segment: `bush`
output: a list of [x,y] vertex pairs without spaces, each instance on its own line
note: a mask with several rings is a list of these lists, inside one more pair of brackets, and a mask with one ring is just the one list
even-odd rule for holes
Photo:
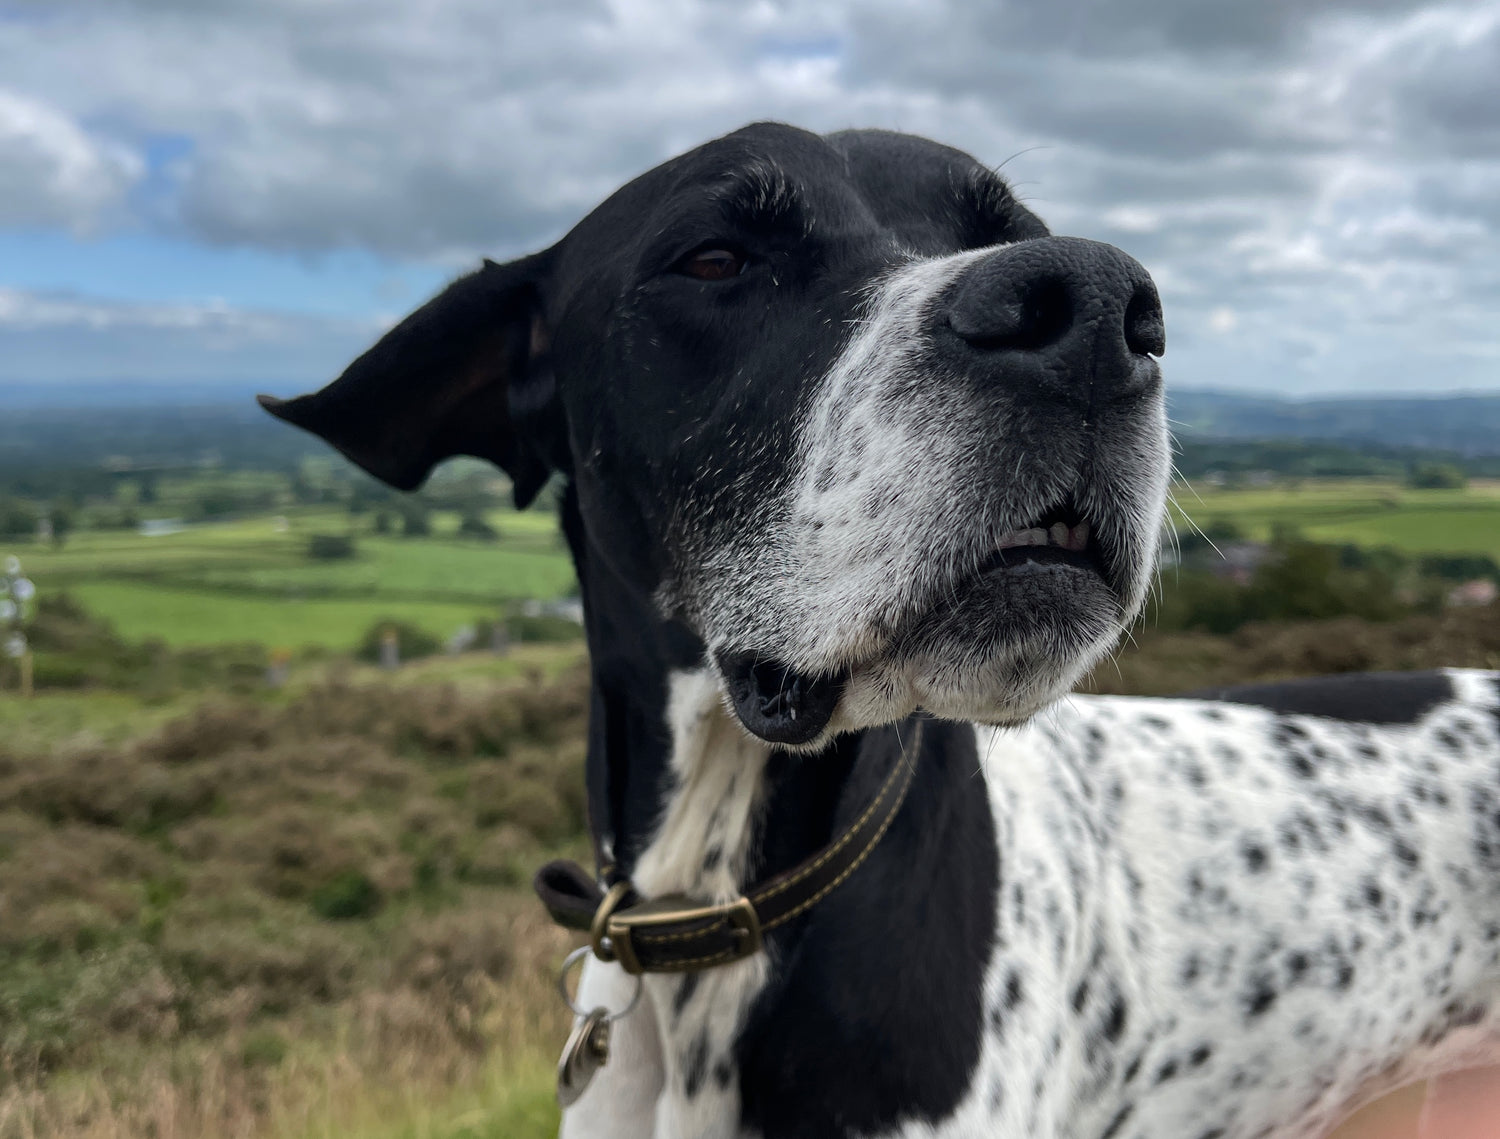
[[496,541],[499,535],[495,528],[489,524],[482,514],[475,512],[466,512],[461,519],[458,533],[460,537],[477,539],[484,541]]
[[1421,573],[1444,580],[1461,582],[1480,578],[1487,578],[1500,583],[1500,566],[1491,556],[1480,554],[1455,554],[1451,555],[1428,555],[1420,558]]
[[[36,616],[27,628],[27,637],[35,653],[35,683],[39,689],[101,687],[155,696],[177,689],[225,688],[244,692],[261,684],[268,658],[264,646],[248,644],[193,648],[174,652],[159,642],[131,643],[119,638],[108,623],[93,616],[64,594],[42,593],[38,598]],[[0,688],[15,684],[15,663],[0,657]]]
[[22,500],[10,498],[0,498],[0,536],[8,538],[31,538],[36,535],[39,519],[39,515],[32,507]]
[[353,558],[356,553],[355,543],[352,537],[345,535],[323,534],[312,534],[309,539],[307,547],[307,557],[312,560],[340,560]]
[[[417,1057],[437,1065],[512,1038],[521,1019],[560,1031],[547,974],[567,944],[518,889],[545,855],[540,840],[582,846],[587,675],[579,669],[553,683],[519,682],[473,689],[450,685],[325,682],[276,703],[214,701],[130,744],[78,743],[41,754],[20,754],[0,738],[0,1083],[24,1071],[44,1089],[57,1072],[169,1060],[222,1059],[232,1077],[270,1078],[306,1036],[324,1040],[352,1025],[339,1045],[383,1072]],[[91,637],[98,629],[83,621],[54,632]]]
[[1188,570],[1169,576],[1146,618],[1146,627],[1166,631],[1195,629],[1218,634],[1231,633],[1252,621],[1314,620],[1353,615],[1374,621],[1387,621],[1432,607],[1430,601],[1400,588],[1410,563],[1395,551],[1328,545],[1307,541],[1289,530],[1282,530],[1246,586],[1208,572]]
[[1177,549],[1184,558],[1194,555],[1209,554],[1227,542],[1242,541],[1247,537],[1241,526],[1232,520],[1219,517],[1215,517],[1202,526],[1181,526],[1177,535]]
[[583,638],[584,628],[576,622],[564,617],[543,614],[537,616],[515,615],[508,620],[507,627],[511,640],[515,642],[540,643],[565,643]]
[[284,1059],[288,1050],[285,1039],[278,1033],[271,1029],[261,1028],[247,1035],[241,1048],[241,1059],[246,1068],[265,1067],[274,1067]]
[[213,488],[199,495],[190,509],[190,516],[196,519],[207,519],[220,518],[232,514],[241,507],[240,498],[229,488]]
[[352,920],[370,917],[379,909],[382,901],[380,891],[363,872],[351,870],[342,873],[314,890],[309,900],[314,913],[327,920]]
[[1413,466],[1408,477],[1408,485],[1415,489],[1460,489],[1467,485],[1467,477],[1463,471],[1454,464],[1444,463],[1424,463]]
[[49,513],[52,532],[52,539],[55,546],[61,548],[64,544],[68,536],[75,528],[75,514],[71,507],[63,503],[57,503],[52,506]]
[[431,530],[430,513],[426,508],[418,504],[408,503],[402,506],[402,525],[401,532],[403,537],[425,537],[430,536]]
[[361,639],[357,652],[358,658],[368,662],[379,662],[382,643],[387,630],[395,630],[399,657],[402,663],[440,653],[443,647],[441,639],[421,628],[407,622],[386,619],[378,621],[369,627]]

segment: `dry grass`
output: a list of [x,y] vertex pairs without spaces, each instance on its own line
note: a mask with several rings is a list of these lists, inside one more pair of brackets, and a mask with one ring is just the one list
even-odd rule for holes
[[544,1061],[566,1027],[550,978],[567,943],[523,889],[533,865],[560,848],[581,853],[585,683],[577,670],[550,684],[534,677],[489,690],[329,681],[280,706],[212,702],[130,744],[74,744],[22,754],[0,747],[0,1139],[40,1136],[296,1136],[322,1134],[518,1134],[449,1124],[453,1102],[515,1126],[553,1119]]
[[[582,855],[585,678],[578,670],[462,684],[335,672],[276,701],[213,700],[121,744],[80,737],[56,747],[0,745],[0,1139],[109,1137],[291,1139],[354,1135],[372,1139],[483,1139],[547,1134],[555,1125],[549,1066],[567,1021],[550,985],[568,939],[547,922],[524,886],[534,865],[558,851]],[[1500,607],[1376,625],[1355,621],[1248,627],[1232,637],[1147,634],[1096,680],[1100,691],[1167,692],[1220,683],[1354,669],[1500,664]]]
[[1202,633],[1157,633],[1148,629],[1137,632],[1133,644],[1095,670],[1084,688],[1101,693],[1165,695],[1220,685],[1336,673],[1463,667],[1500,669],[1500,603],[1483,608],[1450,610],[1438,616],[1421,616],[1380,623],[1349,617],[1318,621],[1253,623],[1226,637]]

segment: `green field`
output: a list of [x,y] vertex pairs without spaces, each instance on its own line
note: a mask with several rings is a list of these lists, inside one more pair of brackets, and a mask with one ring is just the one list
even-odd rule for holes
[[41,591],[66,592],[106,619],[128,640],[156,637],[174,646],[253,641],[275,648],[350,648],[375,621],[400,618],[443,638],[477,617],[494,616],[506,601],[557,598],[573,589],[574,575],[551,513],[494,512],[488,519],[500,536],[491,543],[457,538],[457,517],[437,516],[432,537],[405,538],[362,531],[355,536],[357,556],[347,560],[313,561],[306,554],[312,534],[346,534],[352,522],[344,512],[306,508],[230,521],[198,524],[172,534],[145,536],[132,531],[85,531],[70,535],[62,548],[20,543],[0,552],[17,554]]
[[[59,548],[31,542],[11,546],[42,591],[68,593],[130,640],[158,638],[174,648],[252,641],[274,649],[351,649],[376,622],[401,619],[443,639],[465,624],[495,616],[511,601],[562,597],[574,588],[574,576],[551,511],[491,511],[486,519],[500,535],[492,543],[459,538],[457,514],[434,513],[432,536],[414,539],[374,533],[369,515],[354,516],[334,506],[287,506],[277,512],[191,525],[177,533],[146,537],[132,530],[79,530]],[[1460,490],[1413,490],[1396,482],[1366,480],[1286,482],[1265,488],[1176,487],[1178,530],[1230,521],[1249,537],[1266,539],[1276,526],[1292,526],[1313,541],[1392,547],[1407,553],[1480,553],[1500,559],[1500,482],[1476,482]],[[357,556],[335,561],[312,561],[306,552],[312,535],[353,533]]]
[[1212,520],[1232,520],[1252,538],[1267,539],[1277,524],[1297,527],[1307,539],[1372,547],[1389,546],[1407,553],[1483,553],[1500,559],[1500,482],[1475,482],[1463,490],[1417,490],[1375,480],[1342,481],[1309,481],[1301,484],[1251,489],[1220,490],[1209,486],[1176,487],[1174,521],[1184,530],[1190,521],[1206,528]]

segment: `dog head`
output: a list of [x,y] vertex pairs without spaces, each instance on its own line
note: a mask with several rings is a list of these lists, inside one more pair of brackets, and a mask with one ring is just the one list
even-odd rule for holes
[[961,152],[915,137],[866,130],[825,136],[759,123],[675,158],[622,187],[550,250],[503,265],[487,262],[398,325],[324,391],[289,401],[261,400],[275,414],[322,436],[371,473],[404,490],[417,486],[436,462],[455,453],[489,458],[509,472],[523,507],[554,470],[570,479],[587,548],[620,584],[699,637],[739,718],[752,733],[787,747],[817,747],[835,732],[891,721],[920,706],[942,717],[1018,722],[1061,693],[1104,655],[1141,608],[1154,566],[1169,456],[1157,361],[1165,339],[1157,293],[1144,268],[1110,245],[1052,235],[993,172]]

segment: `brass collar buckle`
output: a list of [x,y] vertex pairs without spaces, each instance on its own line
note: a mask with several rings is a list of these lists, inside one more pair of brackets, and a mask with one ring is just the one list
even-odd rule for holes
[[[618,963],[627,974],[692,972],[747,959],[762,949],[765,936],[804,914],[854,874],[876,848],[897,815],[912,784],[921,743],[922,719],[917,719],[915,732],[860,815],[828,844],[795,866],[745,890],[733,901],[710,904],[677,893],[643,901],[615,867],[607,865],[595,876],[567,859],[549,863],[538,871],[534,887],[553,918],[567,928],[588,932],[591,950],[603,962]],[[600,878],[614,883],[604,891]]]
[[[595,914],[589,931],[592,950],[601,961],[617,961],[626,973],[690,971],[711,964],[724,964],[747,958],[762,949],[761,922],[752,903],[744,895],[730,903],[703,905],[681,895],[669,895],[620,908],[633,889],[627,880],[610,887]],[[644,965],[638,953],[639,943],[703,942],[704,953],[698,957],[661,956]]]

